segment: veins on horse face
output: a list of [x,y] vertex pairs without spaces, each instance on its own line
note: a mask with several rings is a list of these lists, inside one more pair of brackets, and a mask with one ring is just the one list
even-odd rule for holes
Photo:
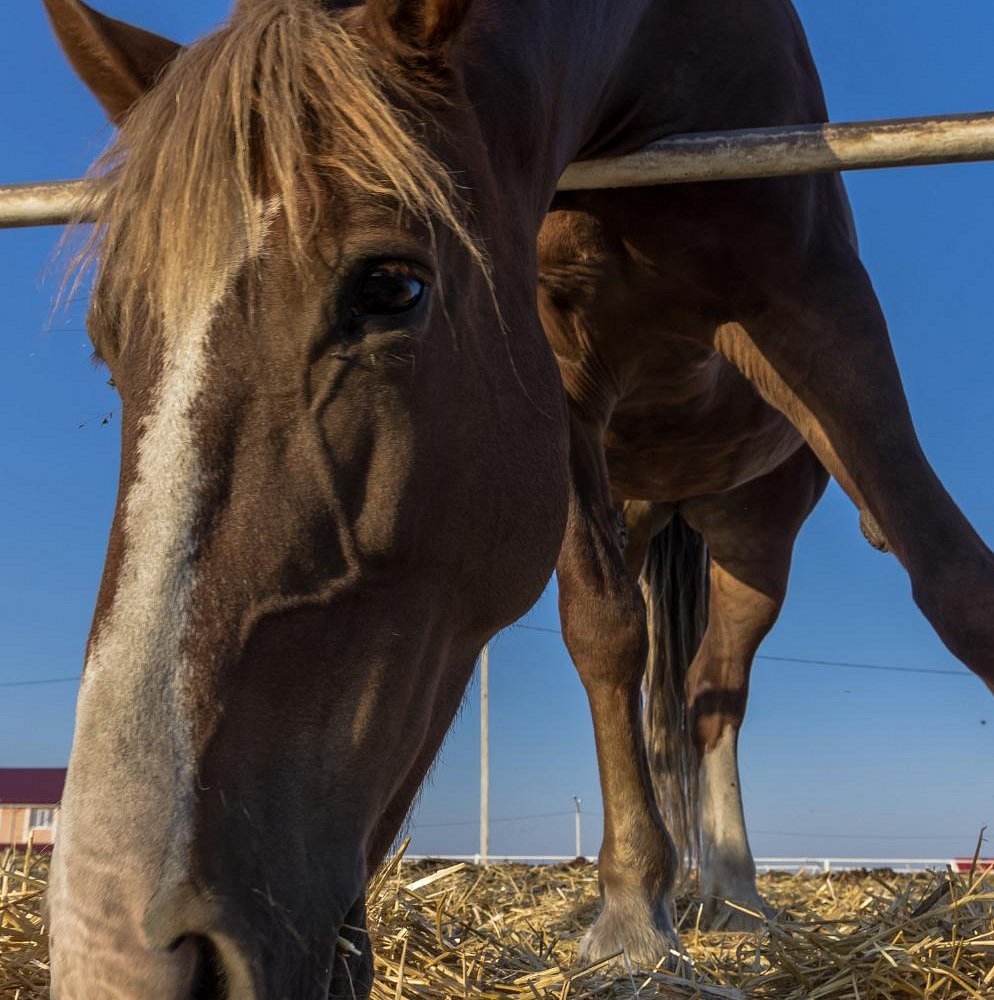
[[613,508],[614,522],[614,529],[617,541],[622,552],[626,550],[628,546],[630,538],[630,532],[622,511],[617,508]]

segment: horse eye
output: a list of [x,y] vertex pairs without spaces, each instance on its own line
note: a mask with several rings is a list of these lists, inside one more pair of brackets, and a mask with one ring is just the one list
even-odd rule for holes
[[413,309],[423,298],[427,285],[406,268],[379,266],[369,272],[361,279],[351,304],[351,314],[354,319],[368,317],[397,315]]

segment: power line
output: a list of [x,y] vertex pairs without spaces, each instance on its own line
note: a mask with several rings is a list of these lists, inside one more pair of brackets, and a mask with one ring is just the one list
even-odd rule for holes
[[552,634],[560,636],[562,635],[561,630],[547,627],[536,626],[520,623],[514,623],[511,627],[523,630]]
[[[955,839],[956,835],[950,833],[925,835],[860,833],[846,833],[810,832],[758,829],[749,829],[751,835],[835,839],[839,840],[928,841]],[[565,811],[552,813],[499,818],[492,818],[489,823],[512,823],[574,816],[575,812]],[[466,820],[449,822],[424,824],[416,823],[412,824],[414,830],[423,830],[456,827],[472,827],[480,825],[478,820]],[[603,812],[586,810],[584,814],[593,817],[603,817]]]
[[[755,659],[773,662],[880,672],[972,678],[974,674],[963,670],[876,664],[857,662],[757,654]],[[0,689],[52,685],[81,681],[80,674],[69,677],[34,680],[23,680],[7,682],[0,682]],[[516,623],[512,627],[521,630],[563,636],[560,629]]]
[[[924,674],[970,678],[974,675],[968,671],[918,667],[874,664],[846,661],[832,661],[828,660],[758,654],[755,659],[778,662],[817,666],[824,666],[885,672]],[[547,627],[515,623],[512,628],[561,636],[561,630]]]
[[8,682],[0,682],[0,688],[10,688],[36,686],[50,685],[79,682],[81,679],[81,675],[76,675],[71,677],[45,679],[39,680],[24,680]]
[[[748,832],[750,836],[754,835],[849,840],[883,840],[930,841],[952,839],[956,836],[950,833],[936,834],[913,834],[839,833],[792,831],[749,828]],[[603,812],[597,811],[588,811],[587,815],[603,818]]]
[[[490,824],[501,823],[513,823],[541,819],[559,818],[573,815],[573,811],[568,812],[562,812],[490,819]],[[423,824],[418,823],[414,825],[417,830],[452,827],[459,827],[480,826],[480,820],[468,820],[439,823]]]
[[971,672],[960,670],[948,670],[936,668],[925,668],[835,661],[766,655],[756,655],[756,659],[778,662],[783,662],[807,665],[825,666],[878,671],[936,675],[962,677],[969,678],[974,676]]
[[920,835],[876,834],[848,834],[832,833],[750,829],[748,834],[755,835],[852,840],[891,840],[914,841],[930,841],[950,839],[954,839],[954,835],[950,834]]
[[[749,832],[754,835],[834,839],[845,840],[885,840],[930,841],[948,839],[949,834],[922,835],[878,834],[847,834],[754,829]],[[972,676],[963,671],[947,671],[923,668],[912,668],[769,656],[760,658],[784,662],[901,672],[927,673],[960,676]],[[25,681],[0,682],[0,688],[26,687],[79,682],[81,675],[67,677]],[[552,813],[496,818],[489,819],[490,824],[505,823],[515,823],[572,816],[574,812],[557,812]],[[414,825],[418,830],[480,826],[480,820],[468,820]],[[561,635],[558,630],[545,627],[517,624],[513,627],[525,630]],[[594,811],[587,814],[602,817],[602,813]]]

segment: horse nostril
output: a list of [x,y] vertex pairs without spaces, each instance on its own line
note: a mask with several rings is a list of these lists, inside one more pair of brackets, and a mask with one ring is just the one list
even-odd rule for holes
[[193,944],[196,949],[196,967],[190,993],[190,1000],[225,1000],[229,995],[224,967],[217,949],[208,937],[193,936],[184,940]]
[[[161,889],[155,896],[146,913],[143,926],[148,947],[154,951],[168,952],[185,971],[189,1000],[221,1000],[234,995],[221,946],[209,936],[220,924],[220,907],[209,895],[201,892],[189,881]],[[248,1000],[251,990],[244,992]]]

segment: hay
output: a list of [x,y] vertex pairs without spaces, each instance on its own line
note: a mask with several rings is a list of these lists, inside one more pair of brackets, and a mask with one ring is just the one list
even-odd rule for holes
[[41,908],[48,867],[47,858],[34,852],[30,843],[27,850],[20,858],[8,849],[0,857],[0,999],[5,1000],[34,1000],[48,997],[48,958]]
[[[699,908],[686,896],[677,905],[683,944],[694,964],[679,977],[663,973],[622,972],[605,964],[581,970],[574,966],[577,941],[598,910],[596,867],[586,863],[552,866],[496,865],[488,869],[444,862],[403,862],[397,857],[375,877],[370,889],[370,926],[377,952],[376,1000],[461,997],[499,1000],[645,998],[720,1000],[896,1000],[983,1000],[994,997],[994,880],[985,873],[959,874],[940,872],[906,876],[880,871],[811,876],[772,874],[761,877],[761,890],[779,915],[759,934],[708,934],[695,929]],[[47,859],[15,857],[9,853],[0,859],[0,1000],[41,1000],[46,996],[47,958],[40,908]]]

